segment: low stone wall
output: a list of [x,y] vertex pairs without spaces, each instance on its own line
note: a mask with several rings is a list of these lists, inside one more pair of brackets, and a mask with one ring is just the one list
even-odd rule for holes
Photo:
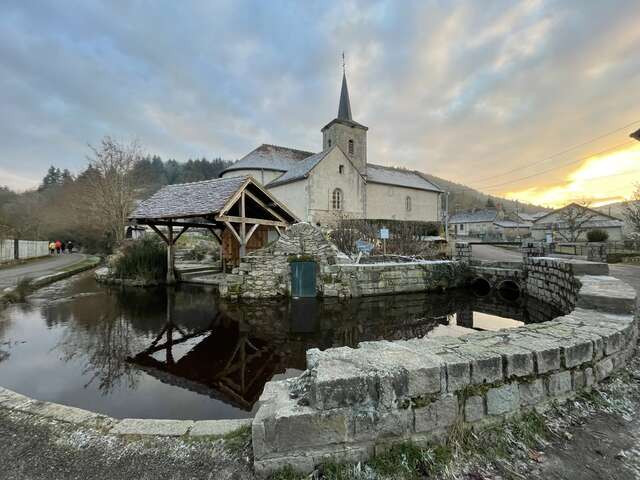
[[571,313],[551,321],[494,332],[478,332],[460,337],[438,337],[396,341],[361,342],[356,349],[346,347],[329,349],[323,352],[315,349],[307,351],[307,370],[298,378],[268,383],[261,398],[261,404],[252,425],[255,470],[264,475],[287,465],[305,472],[326,461],[361,461],[388,448],[393,443],[411,441],[421,444],[443,441],[454,426],[483,427],[532,408],[543,409],[553,401],[562,401],[604,379],[623,364],[635,348],[637,333],[636,293],[629,285],[606,275],[596,275],[594,264],[541,258],[529,260],[530,284],[542,299],[549,292],[564,288],[570,293],[559,292],[563,297],[561,304]]
[[429,291],[459,287],[463,286],[467,279],[467,266],[461,262],[443,261],[418,261],[420,262],[368,264],[344,264],[328,266],[322,276],[321,294],[325,297],[355,297]]

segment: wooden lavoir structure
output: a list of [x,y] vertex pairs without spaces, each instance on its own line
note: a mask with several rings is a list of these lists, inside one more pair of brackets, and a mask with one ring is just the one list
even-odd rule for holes
[[147,225],[155,231],[167,245],[167,284],[175,283],[174,252],[176,241],[190,228],[208,229],[220,244],[223,261],[227,264],[237,264],[240,257],[245,255],[248,251],[261,248],[267,243],[271,231],[279,236],[280,230],[298,221],[294,214],[250,176],[239,176],[189,183],[165,186],[151,197],[140,204],[129,218],[129,222],[134,225]]

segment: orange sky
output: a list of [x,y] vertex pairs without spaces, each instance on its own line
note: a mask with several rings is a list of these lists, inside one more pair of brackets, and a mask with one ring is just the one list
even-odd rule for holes
[[[593,207],[628,199],[634,190],[634,184],[640,183],[640,143],[602,154],[588,157],[567,174],[562,181],[553,184],[520,189],[503,190],[499,195],[543,206],[558,207],[573,201],[589,201]],[[543,184],[539,179],[536,183]]]

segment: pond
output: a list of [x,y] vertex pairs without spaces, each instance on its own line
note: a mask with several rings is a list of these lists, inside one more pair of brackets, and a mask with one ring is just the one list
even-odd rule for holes
[[441,294],[413,294],[355,299],[350,301],[304,299],[239,303],[222,301],[207,287],[182,285],[173,289],[125,289],[98,285],[90,272],[45,288],[30,296],[27,303],[11,306],[0,313],[0,385],[37,399],[72,405],[116,417],[194,419],[244,418],[254,415],[257,401],[267,381],[298,375],[305,367],[305,351],[313,347],[357,346],[358,342],[382,339],[401,339],[431,335],[462,335],[478,329],[499,329],[552,319],[560,314],[548,306],[525,297],[511,302],[492,295],[480,298],[466,291],[454,291]]

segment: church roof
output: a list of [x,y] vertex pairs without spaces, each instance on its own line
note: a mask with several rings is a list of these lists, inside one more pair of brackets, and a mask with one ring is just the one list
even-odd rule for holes
[[376,183],[392,185],[423,190],[438,192],[443,192],[440,188],[423,177],[414,171],[390,167],[383,166],[367,163],[367,183]]
[[267,144],[262,144],[236,162],[230,167],[224,170],[221,174],[231,171],[247,169],[254,169],[278,171],[286,172],[297,165],[301,161],[314,154],[310,152],[285,147]]
[[455,213],[449,216],[449,223],[477,223],[494,222],[498,217],[498,211],[495,209],[484,209],[482,210],[468,211]]
[[337,118],[342,120],[353,121],[352,116],[349,96],[346,78],[346,75],[343,71],[343,76],[341,90],[338,113]]
[[329,153],[330,149],[312,155],[296,163],[292,168],[288,170],[281,176],[269,183],[266,187],[271,187],[288,183],[302,179],[308,176],[309,172]]

